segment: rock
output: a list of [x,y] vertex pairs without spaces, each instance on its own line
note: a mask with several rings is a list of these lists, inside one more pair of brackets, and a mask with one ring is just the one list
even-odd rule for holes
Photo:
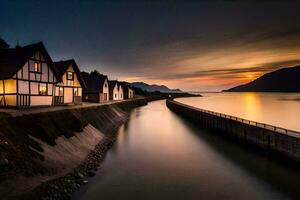
[[89,171],[88,174],[90,177],[95,176],[97,174],[95,172],[91,171]]
[[78,172],[77,175],[78,178],[83,179],[84,177],[84,175],[82,173]]

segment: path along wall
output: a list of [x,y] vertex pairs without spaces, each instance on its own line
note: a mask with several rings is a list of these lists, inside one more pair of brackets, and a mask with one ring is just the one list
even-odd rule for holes
[[188,120],[193,122],[202,127],[218,130],[223,132],[228,135],[259,146],[265,149],[276,152],[300,162],[300,133],[293,131],[269,125],[255,122],[231,116],[209,111],[197,108],[180,103],[173,100],[167,100],[166,104],[169,109],[183,117]]

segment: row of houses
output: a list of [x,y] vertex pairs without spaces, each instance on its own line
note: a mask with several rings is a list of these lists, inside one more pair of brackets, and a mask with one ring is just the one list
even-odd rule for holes
[[103,102],[111,100],[120,100],[134,98],[134,91],[127,82],[110,81],[107,76],[102,74],[97,71],[92,71],[91,73],[81,72],[79,67],[76,63],[74,59],[56,62],[52,60],[44,45],[41,42],[21,47],[17,46],[14,48],[0,49],[0,105],[7,107],[27,108],[34,106],[46,106],[66,104],[79,104],[83,101],[90,102]]

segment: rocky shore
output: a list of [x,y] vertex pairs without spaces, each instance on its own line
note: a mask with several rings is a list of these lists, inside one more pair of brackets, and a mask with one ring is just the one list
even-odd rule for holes
[[107,152],[113,144],[116,137],[116,133],[113,137],[109,138],[107,137],[96,146],[94,150],[92,150],[85,161],[77,167],[70,173],[60,178],[44,183],[34,190],[27,194],[22,196],[20,199],[28,200],[31,199],[54,200],[66,200],[71,198],[73,192],[78,189],[83,185],[88,183],[87,178],[95,175],[98,170],[100,170],[100,164],[104,158]]

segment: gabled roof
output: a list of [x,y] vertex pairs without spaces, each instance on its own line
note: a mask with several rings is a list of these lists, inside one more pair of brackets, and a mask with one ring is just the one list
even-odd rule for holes
[[124,81],[118,83],[122,86],[124,92],[128,92],[129,87],[131,89],[132,89],[129,83]]
[[116,80],[109,80],[109,89],[110,93],[114,91],[113,90],[116,84],[118,85],[118,81]]
[[103,86],[105,82],[105,80],[108,80],[108,78],[107,76],[102,74],[95,70],[90,73],[85,72],[81,72],[81,75],[86,85],[85,93],[96,93],[103,92]]
[[81,86],[85,88],[86,86],[86,85],[81,75],[80,69],[79,68],[77,64],[74,59],[70,59],[68,60],[61,61],[57,62],[54,62],[54,65],[61,77],[65,74],[70,65],[72,65],[73,68],[79,81],[81,85]]
[[16,48],[0,49],[0,79],[8,79],[14,76],[18,71],[18,70],[22,68],[29,59],[33,56],[36,51],[40,51],[44,57],[46,62],[48,63],[58,81],[62,80],[59,74],[56,70],[53,65],[53,62],[46,49],[42,42],[38,42],[40,43],[37,43],[21,47],[22,46],[17,46]]

